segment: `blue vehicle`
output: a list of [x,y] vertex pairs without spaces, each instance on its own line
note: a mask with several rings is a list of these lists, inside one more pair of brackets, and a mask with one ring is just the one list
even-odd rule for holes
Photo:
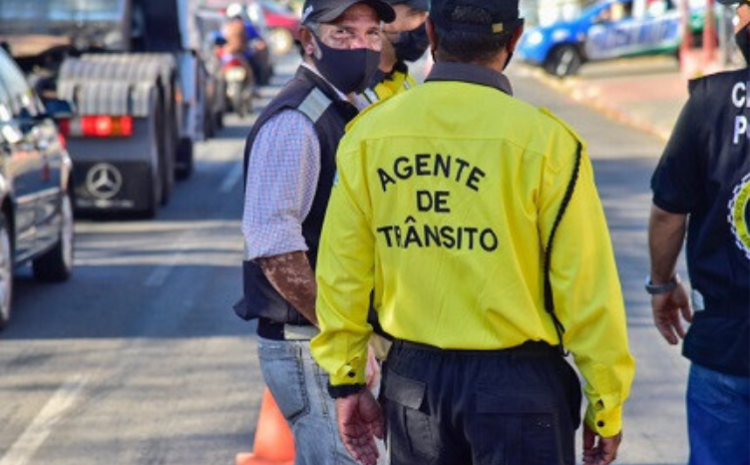
[[562,21],[529,29],[524,35],[518,47],[518,54],[523,61],[543,67],[548,73],[560,77],[575,74],[584,62],[654,54],[672,54],[676,56],[682,40],[680,13],[672,0],[604,0],[586,9],[573,21]]

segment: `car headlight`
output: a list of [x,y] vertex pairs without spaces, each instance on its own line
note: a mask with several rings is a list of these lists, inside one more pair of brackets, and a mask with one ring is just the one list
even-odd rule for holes
[[526,44],[529,46],[535,46],[541,44],[544,39],[544,38],[543,34],[539,31],[533,31],[527,36],[526,40]]
[[226,80],[233,82],[241,82],[245,81],[247,75],[245,69],[238,67],[232,67],[227,70],[226,75]]
[[552,34],[552,39],[554,42],[558,42],[562,41],[566,39],[570,36],[570,32],[568,30],[564,29],[556,29]]

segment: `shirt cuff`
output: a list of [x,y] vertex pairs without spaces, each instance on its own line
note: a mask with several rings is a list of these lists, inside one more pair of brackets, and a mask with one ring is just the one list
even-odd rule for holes
[[364,384],[341,385],[335,386],[330,384],[326,387],[331,398],[336,399],[347,397],[351,395],[359,393],[362,389],[366,388]]
[[337,386],[354,385],[361,384],[366,384],[365,365],[364,363],[359,363],[359,359],[355,359],[341,367],[336,373],[330,375],[330,386]]
[[605,409],[604,404],[601,400],[594,404],[590,404],[587,409],[585,421],[589,428],[602,437],[613,437],[622,431],[622,405],[618,405],[609,409]]
[[245,232],[245,259],[248,260],[271,257],[297,252],[308,252],[308,247],[305,240],[300,231],[299,234],[291,228],[285,228],[269,227],[267,228],[256,228],[251,233]]

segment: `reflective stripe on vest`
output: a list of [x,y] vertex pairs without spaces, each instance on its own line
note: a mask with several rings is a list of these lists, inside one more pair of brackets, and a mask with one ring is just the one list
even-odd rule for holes
[[303,102],[299,105],[298,110],[307,116],[315,124],[333,102],[322,92],[318,88],[312,90]]

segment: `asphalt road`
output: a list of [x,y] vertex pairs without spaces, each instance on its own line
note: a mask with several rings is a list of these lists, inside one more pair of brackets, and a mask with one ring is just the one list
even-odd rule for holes
[[[152,221],[78,221],[76,270],[71,282],[60,285],[35,284],[28,269],[18,271],[13,322],[0,338],[0,465],[98,465],[102,463],[144,465],[232,465],[235,453],[250,450],[263,386],[256,355],[253,326],[235,318],[230,307],[240,294],[241,234],[241,149],[251,121],[231,118],[219,138],[198,145],[196,174],[179,185],[171,203]],[[648,268],[645,230],[649,205],[648,180],[663,145],[659,140],[608,120],[538,83],[520,68],[510,71],[518,96],[546,106],[570,122],[587,139],[610,226],[627,303],[631,345],[638,362],[636,382],[626,410],[625,439],[618,464],[681,464],[687,459],[683,400],[687,365],[675,348],[667,347],[652,327],[648,300],[641,286]],[[278,85],[289,77],[292,67],[287,65],[274,83]],[[271,97],[279,87],[263,88],[263,96]]]

